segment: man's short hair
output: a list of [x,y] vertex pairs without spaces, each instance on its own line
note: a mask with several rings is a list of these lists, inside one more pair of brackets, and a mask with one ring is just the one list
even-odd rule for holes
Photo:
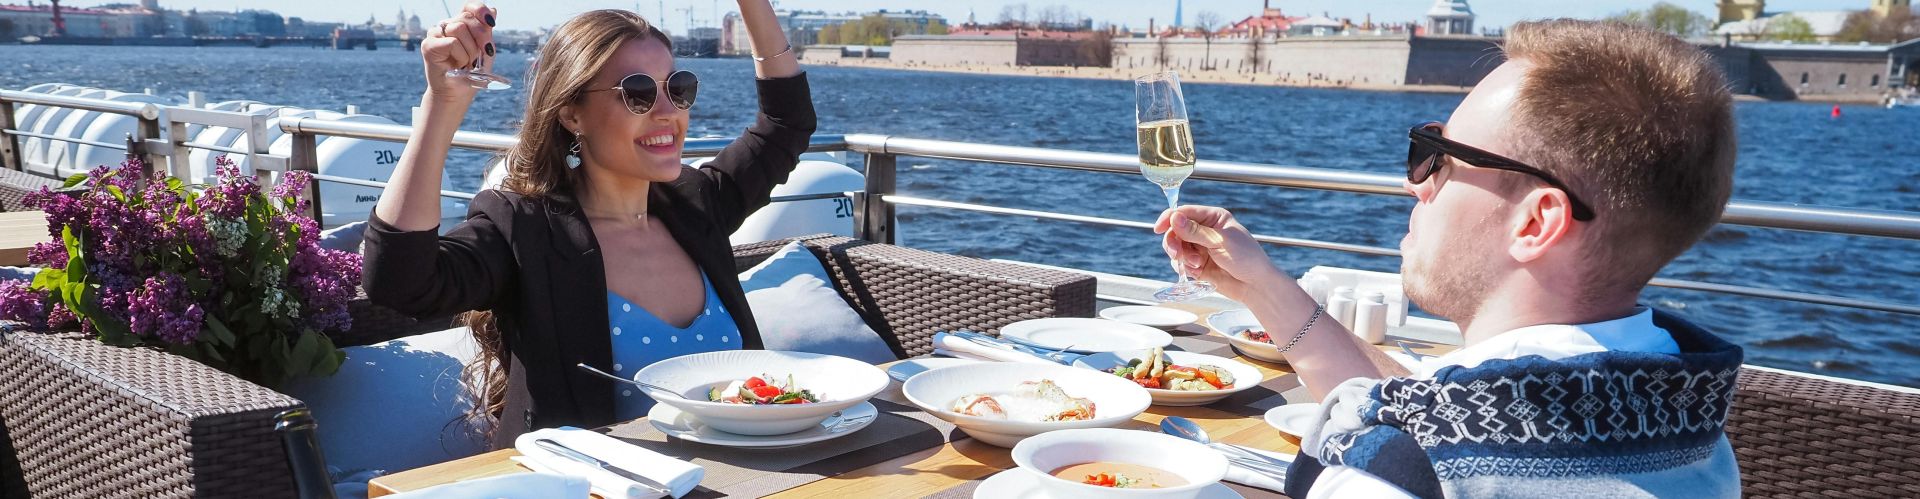
[[1590,230],[1587,277],[1595,292],[1638,291],[1658,270],[1693,244],[1717,222],[1730,195],[1736,146],[1731,94],[1724,74],[1714,59],[1700,49],[1670,35],[1626,23],[1565,20],[1523,22],[1513,27],[1503,46],[1507,57],[1532,64],[1522,81],[1509,127],[1515,134],[1518,158],[1562,178],[1597,213]]

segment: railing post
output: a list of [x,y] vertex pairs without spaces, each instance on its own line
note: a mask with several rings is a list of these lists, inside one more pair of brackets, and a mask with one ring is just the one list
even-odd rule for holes
[[167,136],[168,150],[166,155],[169,176],[180,179],[185,183],[190,185],[201,181],[201,179],[191,179],[191,170],[187,160],[189,151],[183,144],[191,140],[187,133],[187,123],[183,121],[173,120],[170,114],[166,124],[168,131]]
[[[317,141],[315,135],[302,132],[292,134],[291,152],[288,167],[289,171],[303,171],[309,174],[317,174]],[[316,222],[324,225],[322,204],[318,179],[311,179],[303,194],[310,204],[309,216]]]
[[[130,158],[141,160],[146,166],[145,174],[149,176],[158,168],[166,168],[160,171],[171,171],[172,165],[167,154],[172,151],[153,151],[148,145],[149,140],[162,138],[162,121],[167,119],[167,115],[164,110],[159,110],[157,115],[150,116],[146,115],[138,116],[137,132],[134,138],[134,144],[130,144],[128,151]],[[134,147],[138,148],[137,154]]]
[[[19,145],[15,136],[10,133],[0,132],[0,166],[16,170],[24,170],[24,166],[19,155]],[[17,129],[14,104],[0,98],[0,130],[9,129]]]
[[895,243],[895,208],[884,200],[885,196],[894,194],[896,188],[896,156],[882,153],[869,153],[865,160],[865,189],[856,195],[856,236],[866,241],[889,244]]

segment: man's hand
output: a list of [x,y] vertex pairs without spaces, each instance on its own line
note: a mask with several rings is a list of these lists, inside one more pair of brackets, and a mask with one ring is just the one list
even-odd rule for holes
[[1213,283],[1220,293],[1236,300],[1245,301],[1256,286],[1270,286],[1289,281],[1271,262],[1259,244],[1245,227],[1235,220],[1232,214],[1223,208],[1191,205],[1168,210],[1162,214],[1155,226],[1155,233],[1164,234],[1163,246],[1176,267],[1184,265],[1187,275]]

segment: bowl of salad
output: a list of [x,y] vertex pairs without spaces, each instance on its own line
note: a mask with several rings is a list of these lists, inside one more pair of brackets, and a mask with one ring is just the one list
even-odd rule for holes
[[641,388],[649,397],[693,415],[713,429],[744,435],[780,435],[802,431],[816,425],[834,413],[864,402],[888,386],[890,380],[880,368],[854,359],[813,353],[755,350],[738,350],[693,354],[660,361],[639,370],[633,379],[660,388]]
[[1183,351],[1171,351],[1155,348],[1147,350],[1105,353],[1086,356],[1075,361],[1074,365],[1108,373],[1133,382],[1146,389],[1156,406],[1191,406],[1208,404],[1257,385],[1263,380],[1262,372],[1250,365],[1223,357]]

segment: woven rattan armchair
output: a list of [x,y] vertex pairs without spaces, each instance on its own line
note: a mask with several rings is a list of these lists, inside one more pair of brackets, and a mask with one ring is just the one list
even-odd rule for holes
[[[182,358],[151,349],[110,347],[76,333],[16,331],[0,336],[0,497],[291,497],[297,495],[290,460],[275,427],[281,412],[305,407],[302,402]],[[935,329],[966,328],[989,332],[1017,320],[1055,316],[1090,316],[1094,308],[1094,279],[1088,276],[897,247],[832,236],[810,236],[801,239],[826,265],[849,302],[904,355],[930,353],[929,338]],[[356,330],[383,327],[434,329],[446,318],[415,320],[373,307],[355,308]],[[736,247],[736,262],[742,270],[772,255],[785,240]],[[369,330],[354,338],[364,341],[394,334]]]
[[0,212],[19,211],[31,210],[24,206],[23,199],[27,194],[38,191],[41,187],[58,188],[64,183],[59,180],[34,175],[24,172],[4,168],[0,168]]
[[1743,369],[1726,429],[1741,469],[1744,494],[1750,497],[1920,497],[1920,395],[1906,392],[1752,368]]

